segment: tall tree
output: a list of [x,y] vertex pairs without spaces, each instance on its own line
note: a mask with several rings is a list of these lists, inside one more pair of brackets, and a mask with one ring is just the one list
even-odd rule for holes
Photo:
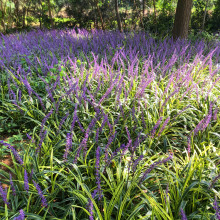
[[115,0],[115,9],[117,21],[119,31],[122,32],[123,31],[121,21],[119,12],[118,7],[118,0]]
[[205,10],[204,13],[202,25],[202,30],[204,30],[206,17],[207,13],[207,9],[209,1],[210,0],[206,0]]
[[3,32],[6,32],[5,20],[6,10],[6,2],[1,1],[1,5],[0,6],[1,6],[0,11],[1,24],[3,29]]
[[96,5],[99,15],[101,21],[102,29],[102,30],[106,29],[104,27],[104,23],[101,11],[100,9],[98,0],[95,1]]
[[188,30],[191,16],[192,0],[178,0],[176,12],[175,17],[173,32],[173,37],[174,39],[181,38],[187,38],[188,36]]
[[156,4],[156,0],[153,0],[154,14],[154,18],[155,28],[157,31],[157,17]]
[[52,29],[54,27],[52,15],[51,6],[50,0],[47,0],[48,7],[49,15],[51,25]]

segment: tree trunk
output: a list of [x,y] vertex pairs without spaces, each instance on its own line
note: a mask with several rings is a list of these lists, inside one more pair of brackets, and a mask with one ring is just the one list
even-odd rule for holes
[[25,25],[26,12],[26,7],[24,5],[23,12],[23,28],[25,28],[26,24]]
[[39,18],[40,24],[40,29],[42,29],[43,25],[43,5],[41,0],[40,1],[40,8],[41,6],[40,13],[40,20]]
[[117,21],[119,31],[122,32],[123,30],[122,31],[122,26],[120,18],[120,16],[118,8],[118,0],[115,0],[115,9]]
[[54,27],[52,15],[51,8],[50,0],[47,0],[48,6],[49,16],[52,29]]
[[96,0],[96,5],[99,15],[101,21],[102,29],[102,30],[106,29],[104,27],[104,23],[101,11],[98,5],[98,0]]
[[192,0],[178,0],[176,12],[175,17],[173,32],[173,37],[175,40],[179,38],[187,38],[188,36],[188,30],[191,16]]
[[19,2],[20,1],[16,0],[15,4],[16,18],[16,25],[18,29],[19,26]]
[[155,29],[158,29],[156,28],[157,26],[157,18],[156,5],[156,0],[153,0],[154,13],[154,17]]
[[134,29],[135,24],[134,26],[135,23],[135,19],[136,9],[136,2],[137,1],[133,0],[132,14],[131,17],[132,15],[132,28]]
[[143,19],[145,15],[145,0],[142,0],[142,5],[143,3],[142,7],[143,11],[142,14],[143,12]]
[[202,26],[202,30],[204,30],[205,25],[205,21],[206,17],[208,4],[209,0],[206,0],[206,4],[204,14]]
[[7,32],[6,31],[5,23],[4,18],[4,12],[2,12],[2,16],[1,23],[3,29],[3,33]]
[[2,0],[1,2],[1,7],[2,15],[1,24],[3,29],[3,33],[7,32],[6,31],[5,22],[5,10],[6,4],[4,8],[4,6]]

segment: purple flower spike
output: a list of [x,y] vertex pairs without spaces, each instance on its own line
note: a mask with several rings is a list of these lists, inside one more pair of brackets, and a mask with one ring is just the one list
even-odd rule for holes
[[159,137],[170,120],[170,117],[168,117],[165,121],[158,134]]
[[113,141],[115,137],[116,133],[116,132],[111,136],[109,137],[107,145],[105,147],[105,161],[107,164],[108,156],[108,149],[110,145]]
[[14,218],[14,220],[25,220],[25,215],[23,210],[22,209],[19,211],[20,215],[19,216]]
[[51,109],[51,111],[46,115],[42,121],[41,128],[40,135],[40,137],[42,133],[46,122],[52,114],[53,113],[53,109]]
[[23,161],[18,153],[14,148],[14,147],[9,144],[4,142],[5,141],[0,141],[0,143],[8,147],[8,150],[9,148],[12,152],[17,161],[22,165],[23,165]]
[[26,134],[28,139],[31,140],[32,138],[28,133]]
[[100,129],[101,128],[97,128],[96,133],[95,140],[97,144],[98,142],[99,135]]
[[68,113],[61,119],[58,130],[59,132],[63,124],[69,115],[69,113]]
[[214,208],[216,212],[216,216],[218,220],[220,220],[220,208],[217,201],[217,198],[215,197],[214,205],[213,209]]
[[101,150],[99,146],[98,147],[96,151],[96,163],[95,167],[96,171],[96,183],[98,187],[99,199],[100,201],[101,199],[101,188],[100,173],[99,175],[100,169],[100,150]]
[[65,152],[63,156],[63,157],[66,162],[69,152],[70,148],[71,150],[72,142],[72,134],[68,133],[66,137],[66,147]]
[[169,198],[169,193],[168,195],[169,191],[169,184],[167,184],[165,195],[165,199],[164,197],[165,201],[166,204],[167,202],[167,198]]
[[11,174],[9,175],[10,177],[10,184],[13,194],[13,196],[16,196],[16,192],[12,178]]
[[151,134],[152,139],[153,138],[156,132],[156,131],[160,124],[162,120],[162,118],[161,116],[153,128],[150,132]]
[[46,129],[43,134],[42,132],[42,135],[40,136],[40,140],[37,150],[37,152],[38,154],[41,149],[43,142],[44,138],[46,137],[47,131]]
[[[93,215],[93,204],[90,198],[88,205],[88,210],[90,214],[89,219],[90,220],[94,220]],[[97,190],[94,190],[93,194],[92,192],[92,199],[93,197],[93,200],[96,195],[98,191]]]
[[213,115],[213,120],[217,121],[215,120],[217,120],[217,115],[219,110],[220,109],[216,108]]
[[150,166],[144,173],[141,179],[140,180],[140,185],[142,183],[147,176],[153,169],[157,167],[157,165],[166,163],[167,162],[173,158],[173,156],[171,153],[167,158],[160,161],[155,162],[152,164]]
[[186,214],[185,213],[181,207],[180,214],[181,212],[181,220],[187,220]]
[[141,156],[136,159],[133,164],[133,168],[132,169],[135,174],[136,168],[139,163],[144,157],[142,154]]
[[220,174],[216,176],[213,180],[210,185],[210,187],[211,189],[220,177]]
[[5,191],[2,187],[0,182],[0,196],[2,197],[3,201],[6,205],[10,205],[9,204],[7,200],[7,191]]
[[29,185],[28,178],[28,174],[26,170],[24,170],[24,188],[28,194],[29,191]]
[[41,189],[39,185],[34,181],[33,180],[34,185],[36,188],[38,192],[39,197],[40,195],[42,205],[43,207],[47,207],[48,205],[46,198],[45,198]]
[[191,140],[189,136],[187,139],[187,148],[188,156],[190,156],[191,148]]

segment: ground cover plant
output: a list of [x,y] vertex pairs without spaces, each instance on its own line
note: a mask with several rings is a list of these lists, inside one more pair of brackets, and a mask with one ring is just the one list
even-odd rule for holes
[[219,205],[220,195],[220,116],[219,111],[220,97],[220,42],[209,42],[166,39],[162,40],[154,39],[144,32],[132,33],[122,33],[115,31],[91,31],[81,30],[77,33],[73,30],[36,31],[5,36],[1,34],[0,47],[0,80],[1,84],[0,115],[1,123],[0,155],[2,160],[10,154],[13,162],[11,166],[0,162],[0,215],[1,219],[119,219],[220,219],[220,209]]

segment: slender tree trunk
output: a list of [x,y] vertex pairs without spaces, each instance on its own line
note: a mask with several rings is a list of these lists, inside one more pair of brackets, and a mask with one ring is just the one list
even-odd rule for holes
[[[143,7],[141,10],[141,6],[140,4],[138,8],[140,20],[140,27],[144,28],[142,27],[144,27],[143,21],[144,13],[142,13],[143,11]],[[143,1],[144,0],[142,0],[142,1]]]
[[12,12],[11,3],[10,6],[8,14],[8,22],[9,28],[12,28],[13,24]]
[[16,18],[16,25],[18,29],[19,26],[19,0],[16,0],[15,4]]
[[132,14],[132,25],[134,29],[135,17],[135,16],[136,12],[135,14],[136,10],[136,2],[137,1],[133,0]]
[[50,19],[51,26],[53,29],[54,25],[52,16],[51,7],[50,0],[47,0],[48,6],[49,15]]
[[1,23],[3,30],[4,34],[6,31],[5,22],[4,17],[5,19],[5,6],[4,8],[3,3],[1,0],[1,6],[2,16]]
[[156,0],[153,0],[154,13],[154,17],[155,29],[158,29],[156,28],[157,26],[157,18],[156,5]]
[[96,0],[96,5],[99,15],[101,21],[102,29],[102,30],[106,29],[104,27],[104,23],[101,11],[98,5],[98,0]]
[[119,12],[118,7],[118,0],[115,0],[115,9],[117,21],[119,31],[122,32],[123,31],[121,21]]
[[206,0],[205,10],[204,13],[202,26],[202,30],[204,30],[205,25],[205,21],[206,17],[208,4],[209,0]]
[[178,0],[176,12],[175,17],[173,32],[173,37],[176,41],[177,38],[187,38],[188,36],[188,30],[191,16],[192,0]]
[[128,8],[126,3],[125,17],[124,22],[124,29],[126,30],[127,29],[127,25],[126,20],[128,13]]
[[23,28],[25,28],[26,24],[25,25],[26,12],[26,7],[24,5],[23,12]]
[[143,12],[142,10],[143,15],[143,19],[145,15],[145,0],[142,0],[142,8]]
[[40,24],[40,29],[42,29],[43,25],[43,5],[41,0],[40,1],[40,7],[41,5],[40,14],[40,20],[39,18]]

